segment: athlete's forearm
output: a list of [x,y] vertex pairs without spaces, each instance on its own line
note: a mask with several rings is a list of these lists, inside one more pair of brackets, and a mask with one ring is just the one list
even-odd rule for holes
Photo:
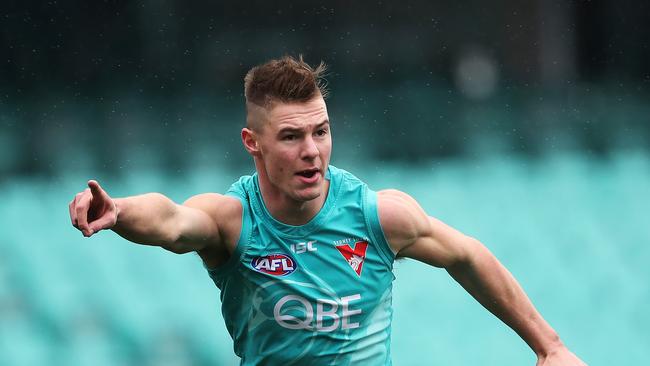
[[157,193],[147,193],[149,194],[114,199],[117,210],[117,224],[111,229],[124,238],[132,242],[140,244],[160,246],[167,249],[172,248],[177,241],[179,234],[177,229],[176,231],[175,216],[177,211],[176,204],[164,195]]
[[525,341],[538,356],[546,355],[558,347],[563,347],[562,343],[553,328],[546,322],[535,308],[519,284],[510,273],[485,246],[476,241],[476,247],[470,258],[447,269],[451,276],[458,282],[475,298],[486,308],[519,334],[521,338]]

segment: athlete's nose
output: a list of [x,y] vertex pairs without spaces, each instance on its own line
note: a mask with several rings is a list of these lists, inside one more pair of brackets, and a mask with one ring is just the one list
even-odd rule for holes
[[317,145],[313,138],[311,136],[307,136],[304,140],[304,141],[301,153],[301,158],[307,160],[315,159],[319,154],[320,153]]

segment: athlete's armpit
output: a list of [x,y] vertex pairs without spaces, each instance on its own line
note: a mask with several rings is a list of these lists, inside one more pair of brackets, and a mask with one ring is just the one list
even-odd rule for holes
[[397,257],[408,257],[438,267],[447,268],[469,257],[476,240],[447,225],[438,219],[428,216],[417,202],[412,197],[405,193],[397,190],[385,190],[378,192],[378,209],[380,221],[386,237],[393,250],[397,253]]

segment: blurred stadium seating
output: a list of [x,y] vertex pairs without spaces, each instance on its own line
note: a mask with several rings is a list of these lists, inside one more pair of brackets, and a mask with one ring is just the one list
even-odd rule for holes
[[[646,310],[650,300],[650,231],[647,225],[650,200],[650,161],[646,153],[615,153],[608,159],[591,160],[581,155],[550,155],[543,159],[494,157],[475,160],[444,160],[424,162],[408,166],[379,162],[364,166],[344,165],[378,189],[396,186],[418,198],[429,213],[482,240],[518,278],[544,316],[553,324],[575,352],[585,354],[590,365],[641,365],[650,357],[650,313]],[[83,187],[84,179],[68,176],[50,181],[27,178],[4,183],[0,192],[0,217],[4,231],[0,243],[0,365],[22,366],[33,365],[237,365],[219,310],[218,292],[194,254],[178,256],[156,248],[129,244],[110,231],[86,240],[70,226],[66,205],[74,193]],[[396,263],[393,351],[395,365],[532,365],[534,356],[514,334],[485,311],[443,272],[408,260]],[[179,201],[192,194],[206,190],[223,191],[238,172],[229,171],[225,176],[198,170],[181,179],[169,179],[161,174],[144,173],[138,177],[103,182],[107,190],[121,194],[158,190]]]

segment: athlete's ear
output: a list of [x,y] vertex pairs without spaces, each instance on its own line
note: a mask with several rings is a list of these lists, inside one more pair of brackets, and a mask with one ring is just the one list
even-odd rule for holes
[[258,136],[256,134],[252,129],[247,128],[243,128],[241,132],[241,136],[243,144],[246,150],[253,156],[260,156],[260,150],[259,145],[257,141]]

